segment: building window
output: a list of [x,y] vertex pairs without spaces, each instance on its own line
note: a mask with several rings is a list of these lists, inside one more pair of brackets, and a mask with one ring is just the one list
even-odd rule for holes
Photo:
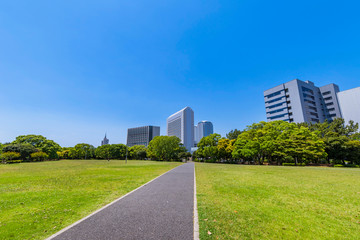
[[275,119],[281,118],[287,116],[285,115],[289,115],[287,113],[285,114],[283,114],[270,117],[268,119],[272,120]]
[[284,97],[279,97],[281,98],[277,98],[269,101],[266,101],[266,103],[272,103],[280,100]]
[[325,101],[332,100],[332,99],[331,95],[330,97],[324,98]]
[[271,98],[275,96],[280,95],[283,90],[282,90],[275,92],[264,97]]
[[305,87],[302,87],[302,91],[304,92],[308,92],[312,94],[314,94],[313,90],[310,89]]
[[321,94],[325,96],[326,95],[327,95],[331,94],[331,91],[327,91]]
[[277,107],[278,107],[284,104],[286,102],[281,102],[283,103],[280,103],[266,107],[266,108],[271,109]]
[[276,113],[281,112],[287,108],[280,108],[282,109],[278,109],[273,111],[267,112],[267,114],[272,114]]

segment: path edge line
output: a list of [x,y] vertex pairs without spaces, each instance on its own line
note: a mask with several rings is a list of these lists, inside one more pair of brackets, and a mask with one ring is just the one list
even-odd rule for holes
[[199,240],[199,227],[198,214],[197,203],[197,199],[196,182],[195,166],[195,162],[194,165],[194,232],[194,240]]
[[75,226],[101,211],[114,204],[121,200],[132,193],[138,190],[154,181],[164,175],[183,165],[182,163],[181,165],[169,170],[166,172],[158,176],[142,185],[135,189],[118,198],[106,205],[88,215],[72,224],[64,228],[56,233],[45,239],[45,240],[49,240],[53,239],[61,234]]

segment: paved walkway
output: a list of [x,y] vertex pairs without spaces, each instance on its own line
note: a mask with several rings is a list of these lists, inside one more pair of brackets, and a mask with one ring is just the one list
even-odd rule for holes
[[62,239],[71,240],[80,239],[86,240],[135,239],[177,239],[182,240],[193,239],[194,178],[194,163],[186,163],[161,176],[148,184],[74,226],[53,238],[57,240]]

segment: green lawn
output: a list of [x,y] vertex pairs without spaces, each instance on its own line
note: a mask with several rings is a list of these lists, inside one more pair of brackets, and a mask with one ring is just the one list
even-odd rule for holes
[[236,165],[208,164],[196,163],[196,170],[198,207],[200,230],[200,239],[360,239],[360,169],[308,167],[249,166]]
[[26,163],[7,165],[0,165],[0,239],[43,239],[110,202],[180,164],[178,163],[143,161],[130,161],[125,165],[124,161],[113,160],[109,162],[102,160],[74,160],[64,161],[33,163]]

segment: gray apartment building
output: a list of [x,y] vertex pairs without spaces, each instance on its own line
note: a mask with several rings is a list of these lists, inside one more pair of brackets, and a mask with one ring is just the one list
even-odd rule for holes
[[282,120],[285,121],[298,123],[303,122],[315,123],[319,122],[323,122],[326,120],[331,121],[335,118],[340,118],[342,117],[337,96],[340,88],[335,84],[330,84],[320,87],[315,86],[313,82],[309,81],[303,81],[296,79],[264,91],[264,97],[266,112],[266,116],[268,121]]
[[148,146],[150,141],[156,136],[160,136],[160,127],[156,126],[141,126],[143,127],[130,128],[128,129],[127,136],[127,147],[131,147],[135,145],[141,145]]

